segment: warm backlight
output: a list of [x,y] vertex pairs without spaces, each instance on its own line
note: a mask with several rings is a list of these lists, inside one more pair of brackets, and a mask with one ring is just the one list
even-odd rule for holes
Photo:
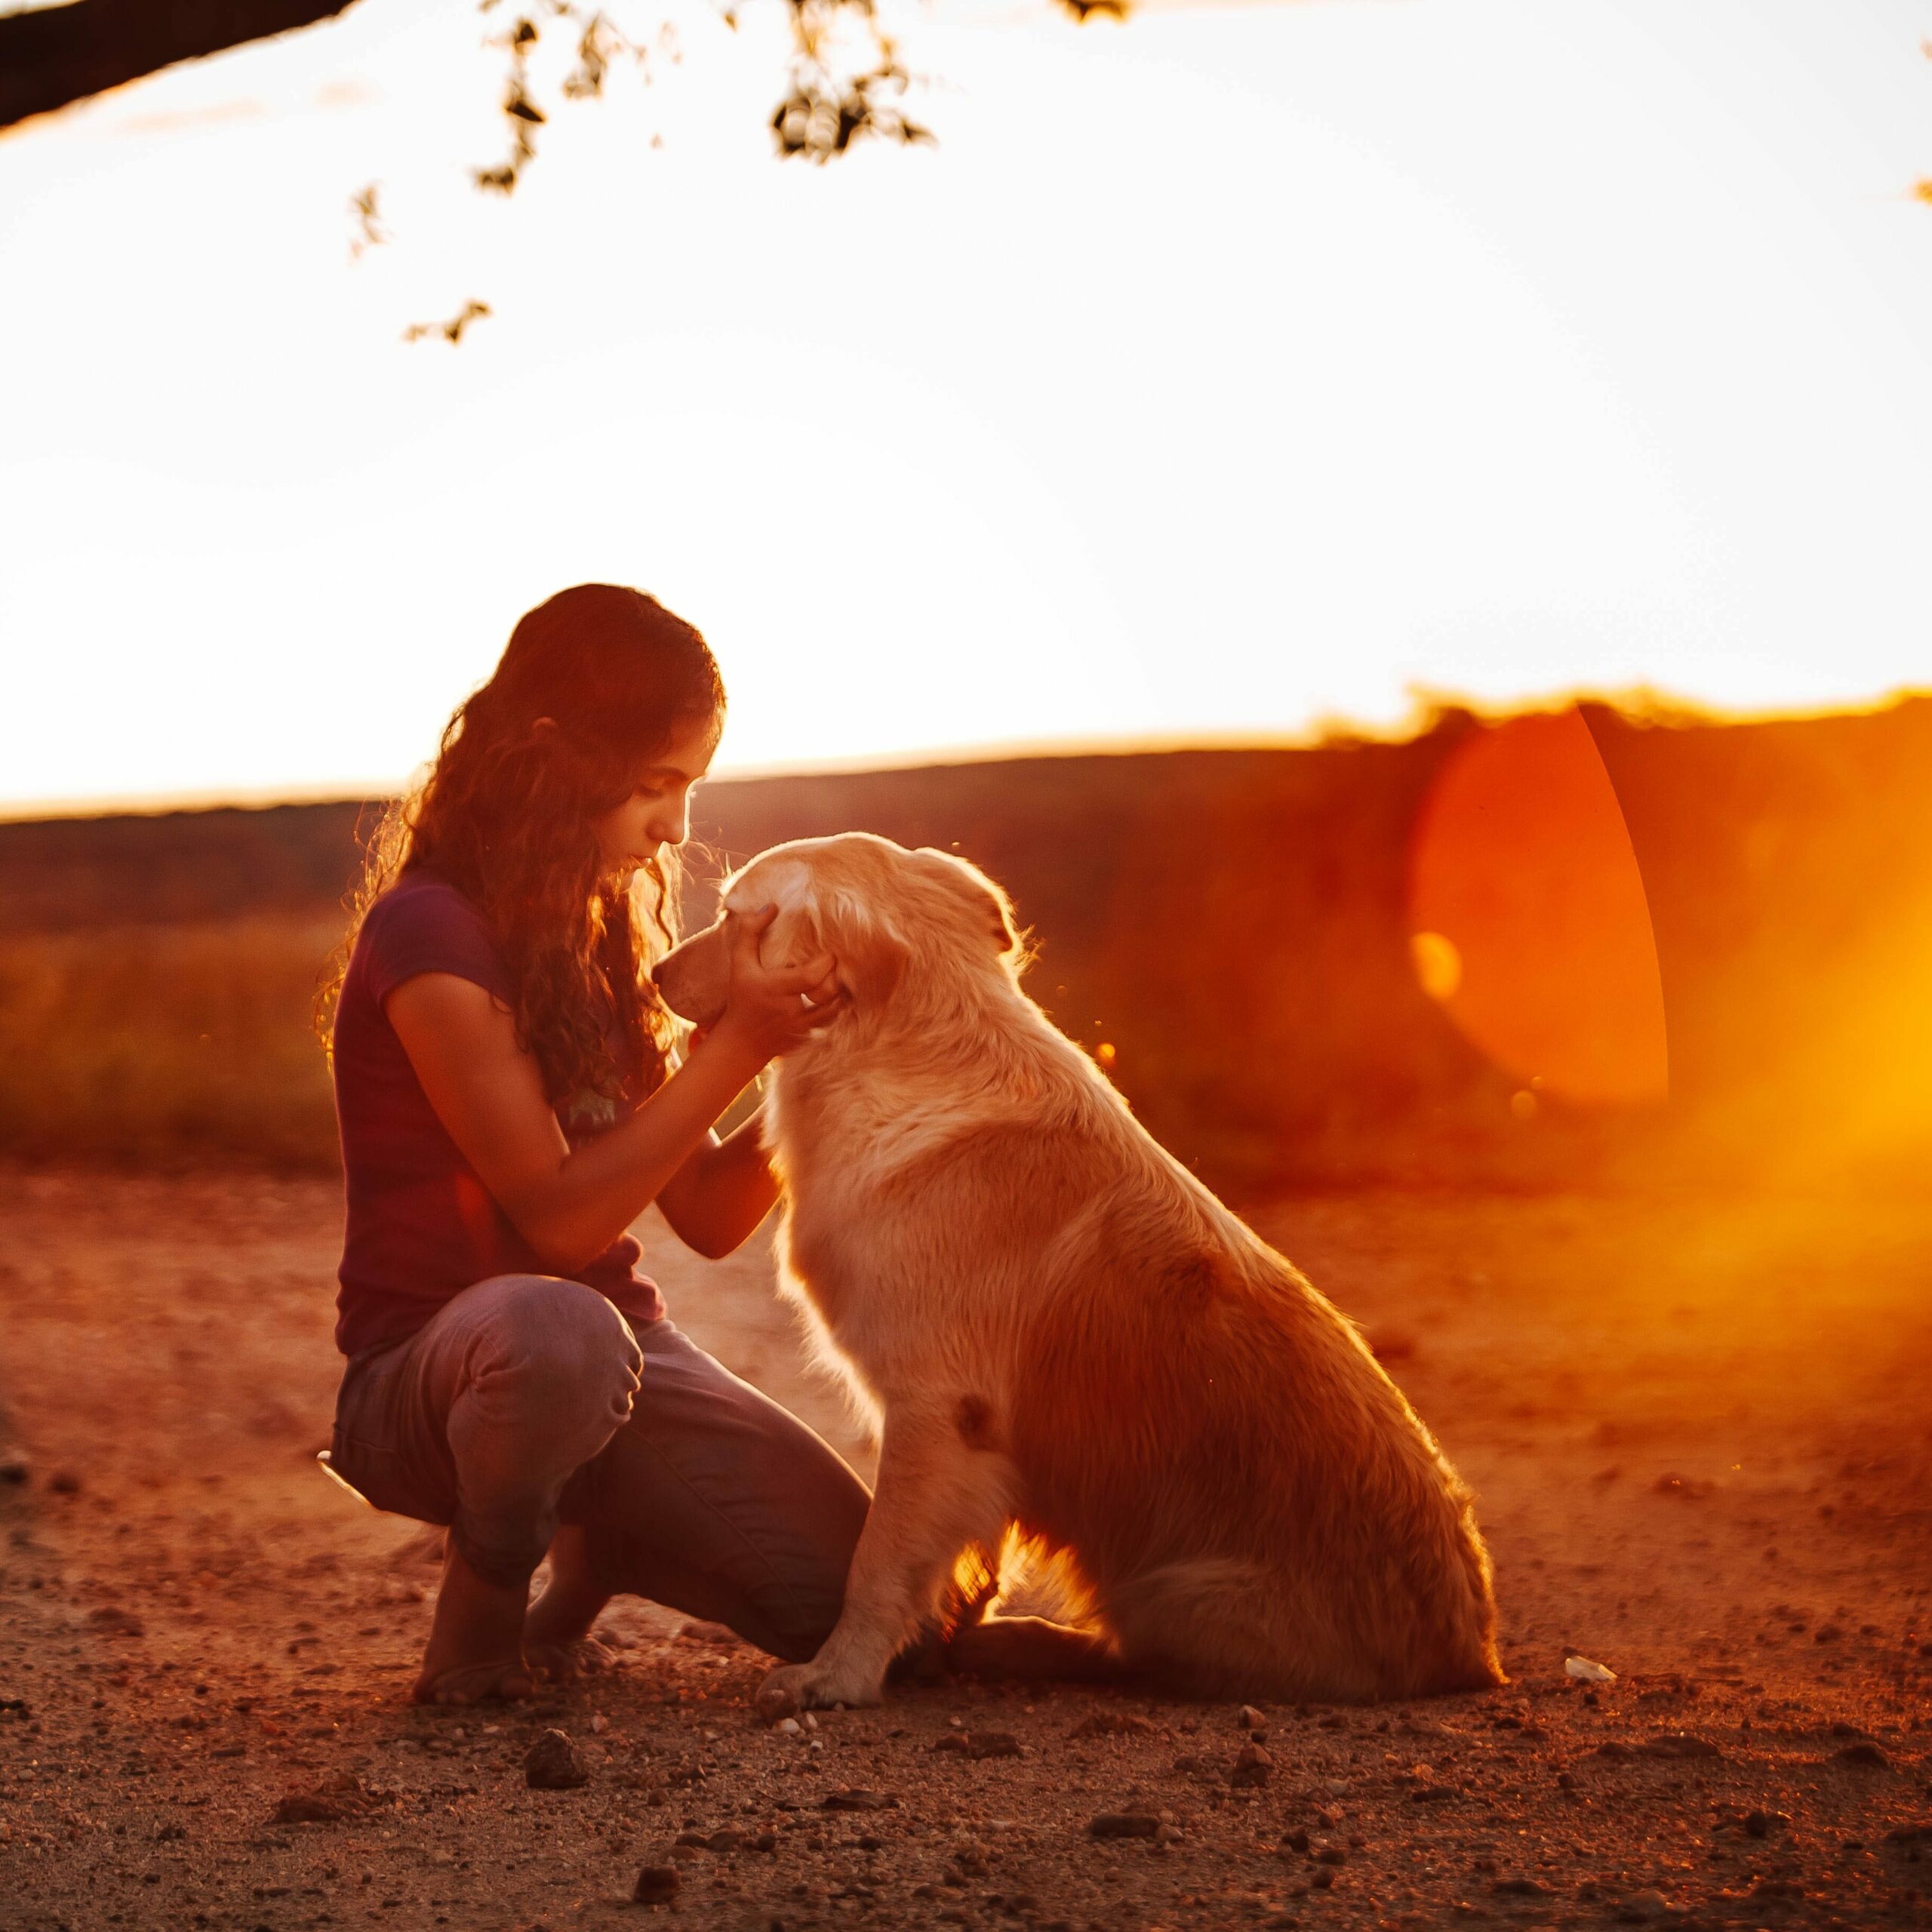
[[1408,910],[1416,978],[1471,1041],[1523,1084],[1515,1108],[1520,1118],[1534,1118],[1538,1094],[1598,1106],[1657,1103],[1667,1096],[1666,1026],[1656,949],[1641,878],[1615,792],[1584,719],[1575,711],[1519,718],[1473,732],[1450,754],[1423,803],[1411,841]]

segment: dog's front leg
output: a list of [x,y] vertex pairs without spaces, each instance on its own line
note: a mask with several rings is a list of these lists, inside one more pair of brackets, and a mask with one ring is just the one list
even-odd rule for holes
[[911,1412],[889,1407],[882,1432],[878,1478],[869,1514],[855,1551],[839,1620],[815,1658],[806,1664],[782,1666],[768,1675],[758,1699],[760,1712],[771,1722],[802,1708],[870,1705],[880,1702],[888,1668],[897,1653],[936,1611],[957,1557],[971,1544],[996,1550],[1012,1511],[1010,1466],[998,1452],[971,1446],[954,1414],[923,1404]]

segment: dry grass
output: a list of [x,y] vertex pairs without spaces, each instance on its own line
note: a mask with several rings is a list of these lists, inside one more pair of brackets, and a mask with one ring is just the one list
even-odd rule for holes
[[337,1141],[327,1066],[309,1020],[318,974],[341,933],[340,917],[265,915],[215,922],[0,937],[0,1150],[23,1158],[127,1161],[164,1164],[236,1159],[298,1168],[329,1168],[337,1162]]

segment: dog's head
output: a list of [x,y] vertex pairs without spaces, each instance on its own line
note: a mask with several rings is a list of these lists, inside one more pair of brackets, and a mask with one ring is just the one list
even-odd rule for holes
[[998,888],[968,863],[930,848],[910,851],[872,834],[854,832],[780,844],[754,859],[726,882],[715,924],[678,945],[660,963],[654,977],[667,1004],[681,1017],[707,1026],[722,1015],[728,990],[732,922],[770,905],[779,910],[760,942],[760,958],[769,966],[796,965],[830,952],[837,980],[857,1017],[878,1015],[904,989],[992,977],[1011,982],[1023,962],[1010,903]]

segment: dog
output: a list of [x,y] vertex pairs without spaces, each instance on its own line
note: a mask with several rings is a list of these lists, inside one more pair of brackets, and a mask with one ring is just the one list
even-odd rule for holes
[[1022,1543],[1076,1574],[1086,1614],[1064,1620],[1004,1616],[983,1586],[949,1646],[955,1664],[1036,1675],[1131,1677],[1194,1694],[1346,1703],[1487,1688],[1500,1683],[1490,1564],[1466,1489],[1351,1324],[1146,1132],[1098,1068],[1020,989],[1024,954],[1007,897],[984,874],[954,856],[854,832],[774,847],[728,882],[717,922],[668,952],[655,976],[666,1004],[692,1023],[713,1024],[726,1004],[731,918],[775,904],[761,955],[774,964],[833,954],[841,1013],[777,1066],[768,1091],[765,1135],[785,1192],[780,1274],[878,1434],[878,1482],[836,1627],[811,1662],[774,1669],[759,1695],[763,1712],[878,1703],[894,1661],[941,1623],[974,1567],[993,1576]]

